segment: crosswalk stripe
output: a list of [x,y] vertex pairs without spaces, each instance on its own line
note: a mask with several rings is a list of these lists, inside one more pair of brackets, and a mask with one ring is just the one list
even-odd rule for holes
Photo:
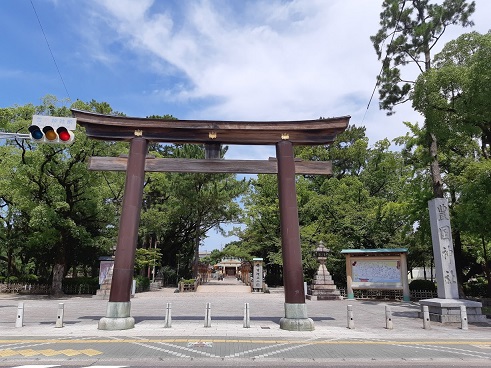
[[[23,365],[19,366],[11,367],[12,368],[46,368],[61,367],[61,365]],[[108,365],[100,366],[90,365],[92,366],[82,367],[79,368],[125,368],[129,366],[118,366]]]
[[12,367],[13,368],[46,368],[59,367],[62,365],[24,365],[20,366]]

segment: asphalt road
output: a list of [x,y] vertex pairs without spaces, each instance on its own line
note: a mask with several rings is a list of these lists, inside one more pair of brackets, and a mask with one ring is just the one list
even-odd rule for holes
[[347,366],[427,366],[431,364],[448,367],[491,366],[491,339],[479,341],[453,340],[428,341],[414,340],[334,339],[296,339],[232,338],[228,337],[212,338],[208,336],[189,338],[133,337],[103,338],[98,337],[76,338],[44,338],[27,336],[0,340],[0,366],[10,367],[28,364],[53,364],[89,366],[112,365],[133,367],[138,366],[291,366],[313,367],[330,365]]

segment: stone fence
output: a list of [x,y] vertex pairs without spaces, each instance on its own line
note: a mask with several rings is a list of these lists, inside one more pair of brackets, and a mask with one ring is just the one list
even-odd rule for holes
[[179,282],[178,288],[179,292],[195,292],[200,284],[200,279],[197,279],[193,281],[189,280],[183,280]]
[[[399,300],[403,300],[403,294],[402,290],[378,289],[354,289],[354,299],[376,299]],[[437,298],[437,292],[428,290],[410,290],[410,296],[411,300],[416,300],[426,299]],[[347,298],[346,289],[340,287],[341,296]]]
[[[35,284],[13,283],[0,283],[0,293],[32,294],[37,295],[46,295],[50,294],[51,290],[51,285],[47,284]],[[97,288],[92,285],[84,284],[78,285],[63,285],[63,292],[67,294],[95,294]]]

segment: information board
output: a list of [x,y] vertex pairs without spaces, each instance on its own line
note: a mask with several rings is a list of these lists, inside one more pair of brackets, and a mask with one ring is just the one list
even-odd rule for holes
[[385,287],[402,287],[401,276],[401,264],[399,260],[358,260],[354,259],[351,264],[352,270],[352,279],[354,287],[361,286],[368,286],[372,287],[376,286]]

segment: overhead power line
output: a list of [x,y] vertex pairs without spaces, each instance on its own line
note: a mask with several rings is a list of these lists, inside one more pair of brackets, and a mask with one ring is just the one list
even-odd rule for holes
[[58,73],[66,93],[66,94],[71,102],[71,98],[63,78],[56,61],[54,55],[52,51],[46,35],[35,7],[32,0],[30,2],[34,11],[45,40],[48,48],[51,55],[57,71]]
[[[370,98],[365,111],[361,125],[364,121],[367,113],[370,106],[376,90],[379,84],[380,75],[382,74],[384,66],[384,63],[382,63],[382,66],[376,80],[375,86],[374,87]],[[405,5],[405,1],[402,1],[402,6],[400,10],[396,24],[398,23],[402,15]],[[391,45],[395,36],[395,32],[393,32],[388,48],[390,48]]]

